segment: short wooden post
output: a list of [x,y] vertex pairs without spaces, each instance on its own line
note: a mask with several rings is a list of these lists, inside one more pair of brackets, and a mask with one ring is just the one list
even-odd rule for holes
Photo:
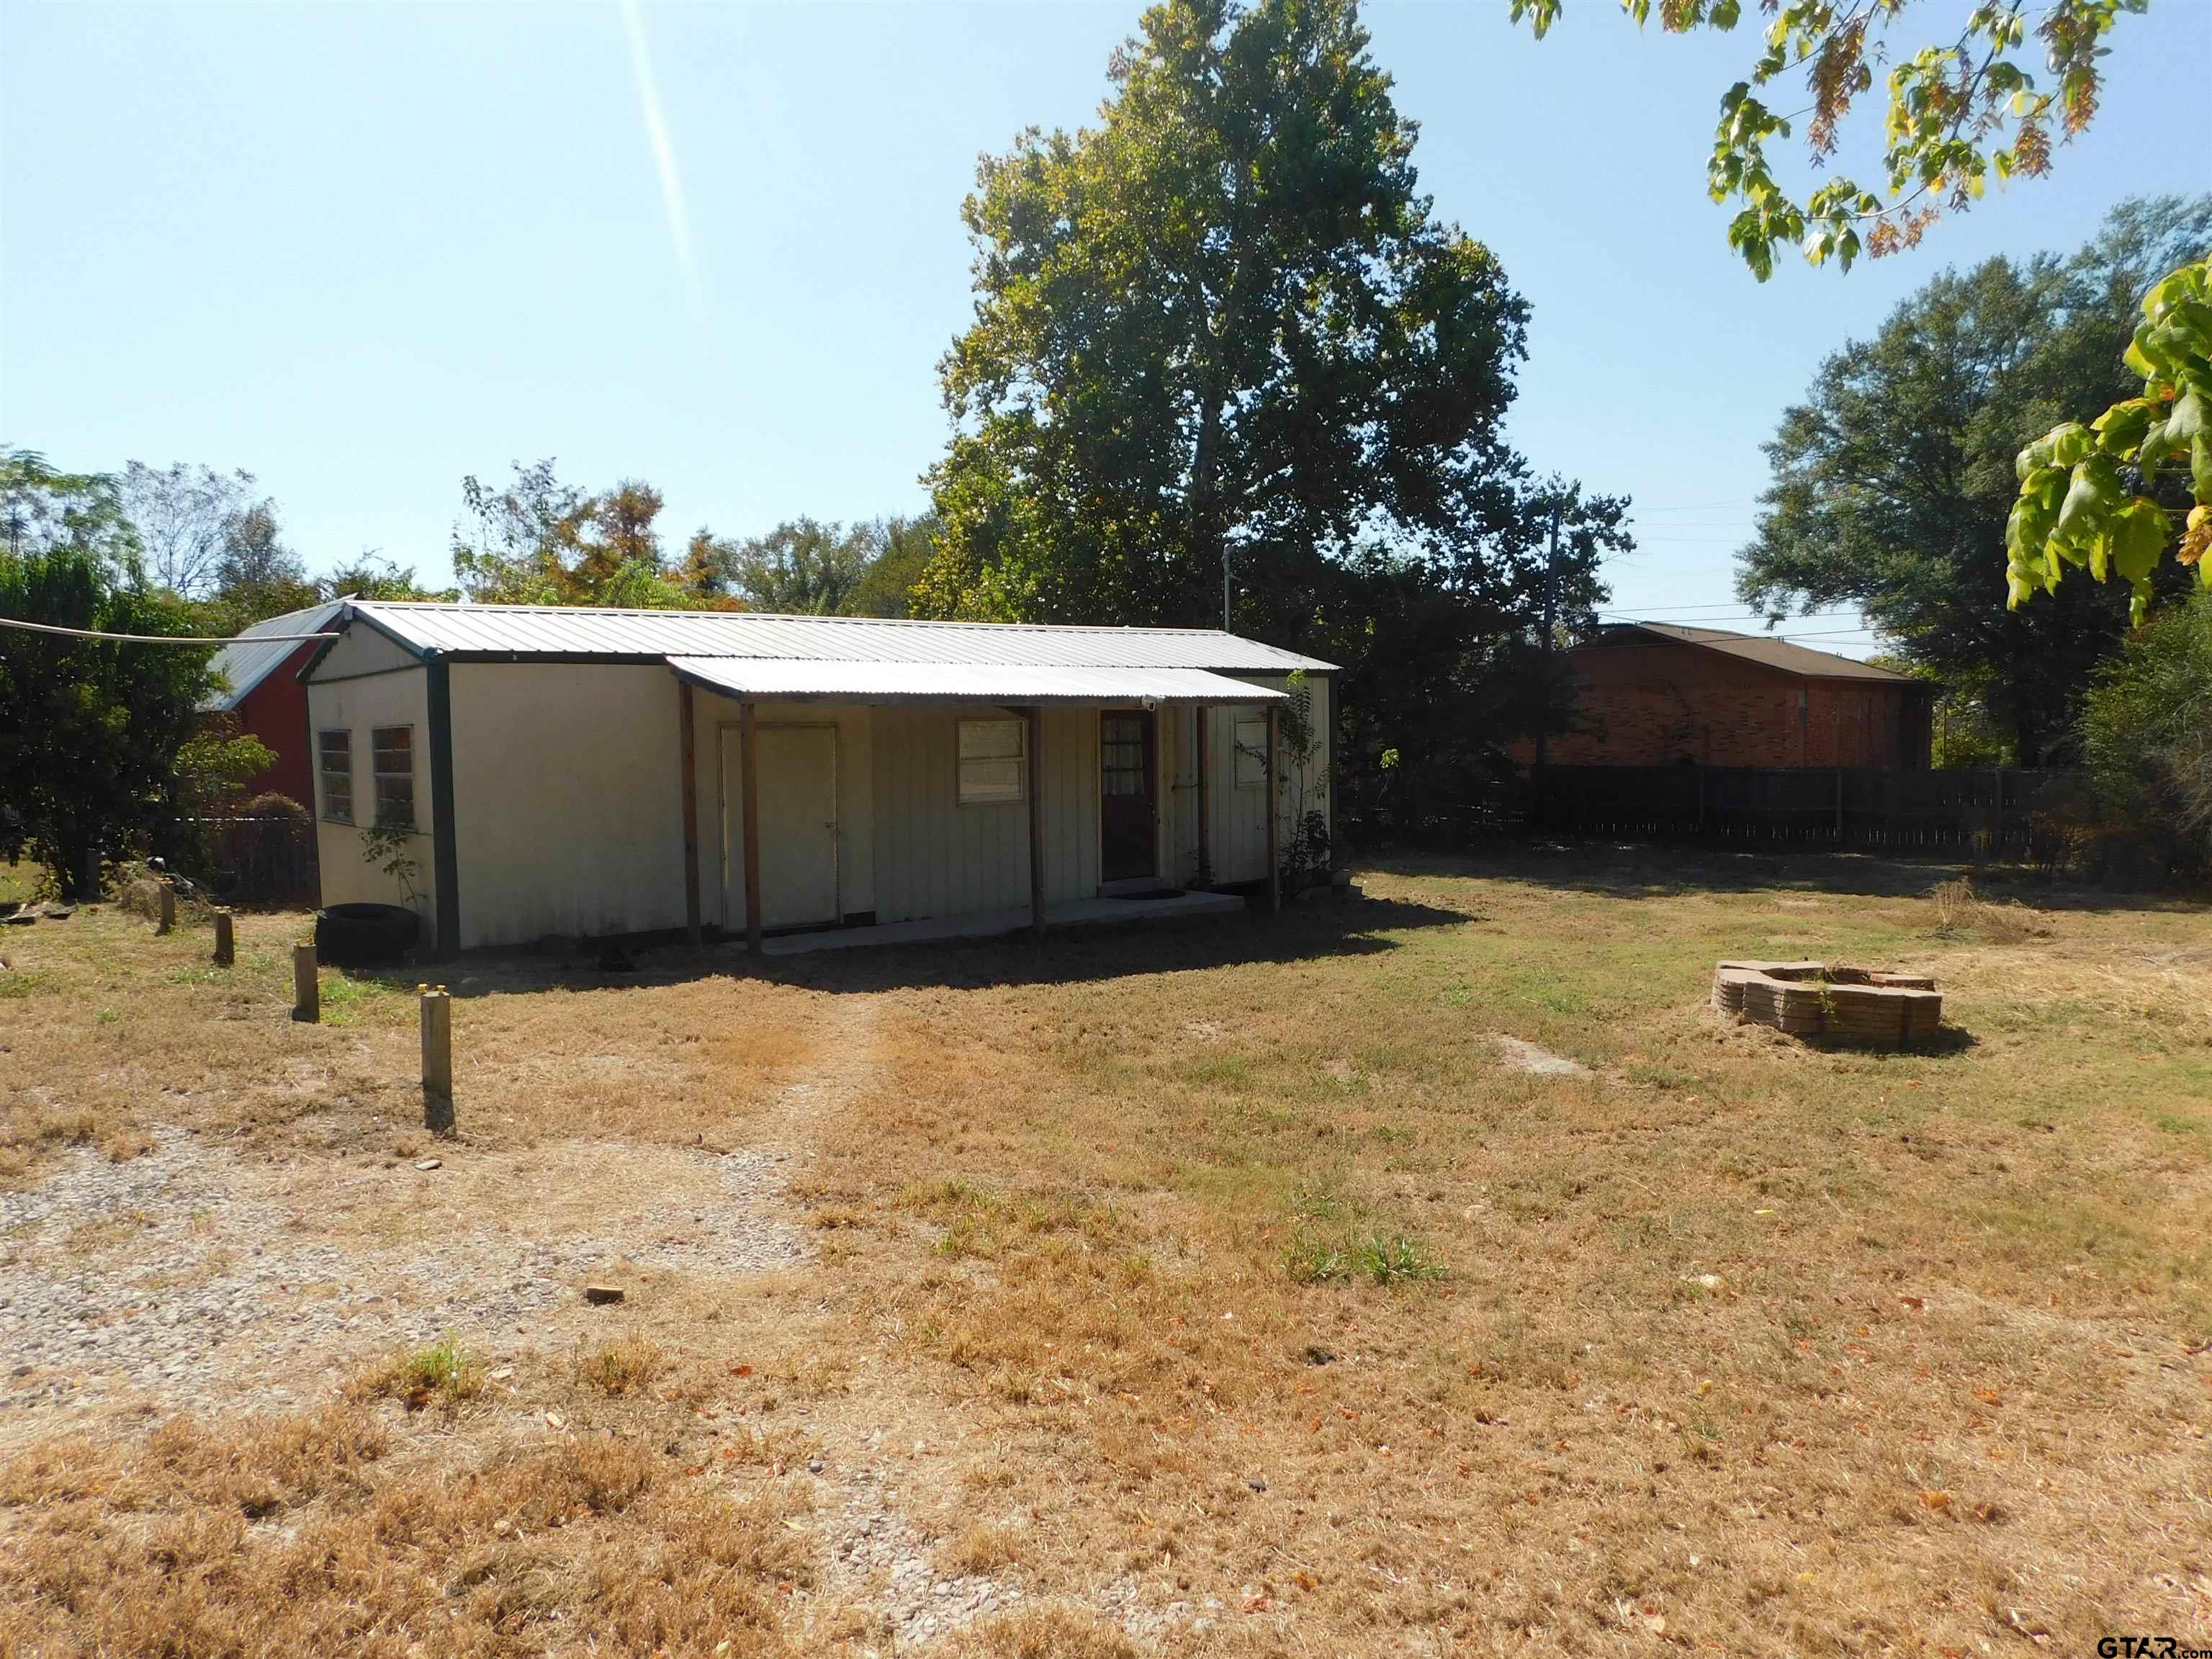
[[1279,704],[1270,702],[1266,708],[1266,756],[1267,848],[1268,865],[1268,889],[1271,909],[1279,911],[1281,907],[1280,839],[1279,787]]
[[696,720],[692,688],[687,681],[677,680],[680,702],[680,792],[684,868],[687,943],[695,947],[702,943],[702,907],[696,790]]
[[759,852],[756,704],[748,701],[740,703],[741,784],[741,817],[744,848],[747,951],[755,957],[762,953],[762,902]]
[[295,1002],[292,1018],[302,1023],[319,1023],[319,992],[316,948],[312,943],[294,945],[292,955],[295,991]]
[[168,934],[174,930],[176,916],[175,893],[173,881],[164,877],[159,883],[159,916],[156,931],[157,936]]
[[218,908],[214,913],[214,964],[220,967],[231,967],[234,962],[234,944],[233,915],[228,908]]
[[1034,934],[1042,939],[1046,930],[1042,747],[1042,708],[1033,705],[1025,710],[1026,741],[1026,779],[1031,925]]
[[452,1133],[455,1125],[451,1050],[450,997],[445,986],[418,985],[421,1014],[422,1082],[425,1128],[437,1133]]

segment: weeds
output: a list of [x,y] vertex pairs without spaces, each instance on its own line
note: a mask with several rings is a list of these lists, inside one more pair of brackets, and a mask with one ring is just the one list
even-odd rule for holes
[[609,1397],[617,1397],[646,1389],[665,1368],[666,1358],[661,1347],[647,1338],[633,1335],[603,1344],[587,1355],[580,1356],[576,1367],[580,1379]]
[[450,1411],[475,1398],[483,1391],[485,1370],[479,1358],[449,1335],[434,1344],[398,1357],[357,1376],[349,1390],[349,1397],[358,1401],[382,1398],[398,1398],[410,1412],[419,1412],[434,1403]]
[[1372,1235],[1363,1240],[1348,1237],[1333,1241],[1300,1234],[1285,1247],[1281,1258],[1284,1270],[1294,1281],[1309,1284],[1361,1279],[1379,1286],[1437,1279],[1444,1277],[1445,1268],[1426,1255],[1416,1241],[1404,1235]]

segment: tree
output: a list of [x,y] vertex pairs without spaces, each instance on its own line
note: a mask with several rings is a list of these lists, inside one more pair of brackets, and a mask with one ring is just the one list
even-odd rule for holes
[[1487,248],[1432,216],[1411,162],[1415,129],[1397,114],[1352,0],[1173,0],[1153,7],[1109,69],[1114,89],[1095,128],[1023,135],[1007,155],[984,159],[963,216],[975,246],[975,320],[940,365],[954,436],[931,478],[943,538],[915,593],[918,615],[1193,624],[1235,620],[1276,633],[1304,628],[1330,562],[1367,543],[1449,565],[1476,560],[1511,509],[1513,462],[1497,435],[1528,315]]
[[2132,831],[2168,874],[2197,878],[2212,870],[2212,728],[2204,720],[2204,702],[2212,684],[2212,595],[2201,594],[2162,611],[2128,641],[2119,657],[2102,672],[2088,696],[2083,722],[2085,759],[2102,803],[2113,819]]
[[[1729,241],[1761,282],[1771,274],[1775,249],[1795,242],[1809,264],[1835,257],[1845,270],[1863,249],[1875,257],[1917,245],[1929,225],[1948,210],[1962,212],[1984,193],[1989,176],[2037,178],[2050,170],[2054,130],[2062,143],[2084,131],[2097,111],[2105,40],[2123,14],[2144,12],[2148,0],[2051,0],[2032,17],[2026,0],[1978,0],[1952,37],[1893,53],[1887,38],[1913,0],[1763,0],[1764,48],[1747,76],[1724,93],[1706,182],[1713,201],[1741,203],[1728,229]],[[1773,112],[1758,93],[1791,70],[1802,71],[1810,98],[1805,139],[1811,168],[1822,171],[1839,148],[1841,125],[1859,96],[1872,88],[1874,65],[1891,58],[1882,165],[1887,198],[1838,175],[1800,198],[1777,182],[1765,150],[1769,140],[1791,138],[1794,118]],[[1743,18],[1741,0],[1660,0],[1657,12],[1665,32],[1732,31]],[[1512,18],[1529,21],[1540,40],[1560,15],[1564,0],[1510,0]],[[2033,33],[2052,77],[2043,85],[2021,64]],[[1652,15],[1654,0],[1620,0],[1621,7],[1640,27]]]
[[559,482],[550,458],[527,466],[515,463],[514,483],[496,492],[471,476],[462,481],[467,517],[454,527],[451,554],[460,589],[475,602],[671,609],[712,607],[721,601],[690,586],[686,564],[664,568],[655,522],[664,503],[658,491],[639,480],[623,480],[598,496]]
[[106,474],[68,474],[54,469],[39,452],[0,444],[0,525],[9,554],[23,556],[64,547],[81,549],[106,561],[118,572],[137,571],[143,558],[143,545],[125,510],[117,482]]
[[933,512],[909,518],[895,516],[878,520],[865,528],[870,550],[865,568],[843,605],[846,614],[902,619],[912,615],[912,593],[937,551],[943,526]]
[[[198,702],[212,684],[209,649],[46,635],[0,629],[0,852],[15,860],[27,851],[50,867],[66,899],[97,895],[100,859],[147,848],[172,817],[175,758],[195,727]],[[188,635],[193,630],[183,604],[141,583],[118,579],[113,556],[132,542],[79,534],[17,552],[0,552],[0,615],[75,629],[132,634]]]
[[366,550],[354,559],[316,580],[316,599],[322,601],[348,597],[385,601],[432,600],[452,601],[459,597],[458,590],[428,590],[418,585],[413,568],[398,566],[393,560]]
[[728,585],[757,610],[792,614],[841,615],[868,568],[874,550],[869,526],[846,527],[804,517],[780,524],[773,531],[726,549],[724,569]]
[[273,543],[274,503],[252,497],[253,475],[242,470],[223,474],[206,466],[178,462],[157,469],[135,460],[127,463],[118,484],[121,507],[136,529],[144,554],[146,580],[187,600],[210,598],[222,584],[224,563],[232,554],[240,520],[252,513],[266,517]]
[[2127,388],[2118,361],[2138,294],[2183,251],[2212,246],[2212,198],[2123,204],[2096,241],[2069,258],[1996,259],[1936,277],[1890,314],[1872,340],[1851,342],[1825,362],[1805,403],[1787,410],[1766,452],[1773,471],[1754,540],[1740,553],[1739,592],[1772,617],[1846,601],[1858,604],[1905,657],[1953,686],[1976,687],[2024,765],[2045,764],[2074,748],[2080,701],[2095,668],[2117,649],[2127,623],[2124,603],[2091,584],[2071,584],[2051,606],[2008,611],[2004,572],[1994,559],[2015,492],[2014,452],[2056,419],[2094,413]]

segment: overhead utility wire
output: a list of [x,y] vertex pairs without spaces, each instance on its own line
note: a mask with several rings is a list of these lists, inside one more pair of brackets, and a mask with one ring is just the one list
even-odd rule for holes
[[175,645],[217,645],[327,640],[340,637],[336,632],[319,632],[292,635],[254,635],[213,637],[125,634],[42,623],[0,616],[0,627],[50,635],[113,641]]

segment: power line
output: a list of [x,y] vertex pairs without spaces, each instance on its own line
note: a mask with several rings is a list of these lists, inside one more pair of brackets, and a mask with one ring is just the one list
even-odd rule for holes
[[335,631],[291,635],[253,635],[219,637],[206,637],[128,634],[71,628],[0,617],[0,627],[50,635],[112,641],[191,646],[330,640],[339,636]]

